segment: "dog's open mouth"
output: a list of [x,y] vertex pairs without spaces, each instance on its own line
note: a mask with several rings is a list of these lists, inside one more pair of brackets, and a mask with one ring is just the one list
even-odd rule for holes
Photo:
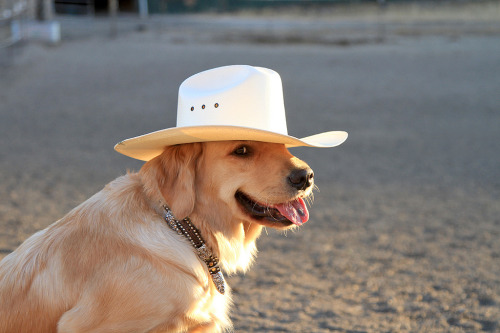
[[309,217],[309,213],[303,199],[299,198],[288,202],[279,204],[265,205],[258,203],[239,190],[235,195],[235,197],[247,214],[256,220],[263,219],[285,225],[290,225],[294,224],[300,226],[308,221]]

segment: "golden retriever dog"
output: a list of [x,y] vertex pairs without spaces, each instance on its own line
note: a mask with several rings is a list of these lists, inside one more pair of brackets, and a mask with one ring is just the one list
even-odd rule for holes
[[308,221],[308,212],[303,199],[310,195],[313,187],[313,172],[306,163],[290,154],[283,144],[248,141],[222,141],[183,144],[166,147],[161,155],[145,163],[141,170],[118,178],[49,227],[33,235],[0,262],[0,332],[61,332],[219,332],[232,330],[228,312],[231,302],[231,292],[228,286],[224,295],[218,292],[204,262],[200,260],[188,239],[171,229],[166,221],[163,205],[168,205],[176,218],[189,217],[200,232],[207,246],[218,258],[223,271],[230,274],[248,269],[256,253],[256,241],[264,226],[280,229],[294,228]]

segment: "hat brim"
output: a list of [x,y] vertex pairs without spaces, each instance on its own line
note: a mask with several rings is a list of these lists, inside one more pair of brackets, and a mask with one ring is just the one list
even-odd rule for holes
[[139,160],[148,161],[161,154],[166,146],[189,143],[215,141],[242,140],[246,140],[285,144],[287,147],[310,146],[308,147],[328,148],[337,146],[344,142],[349,135],[343,131],[331,131],[318,134],[299,139],[295,137],[274,132],[251,128],[236,126],[193,126],[191,127],[179,127],[164,129],[122,141],[115,145],[114,149],[118,152],[122,154]]

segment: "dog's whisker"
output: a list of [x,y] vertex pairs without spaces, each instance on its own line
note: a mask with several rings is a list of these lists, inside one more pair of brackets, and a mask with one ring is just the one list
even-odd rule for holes
[[314,202],[314,193],[311,192],[306,198],[305,196],[305,200],[309,206],[312,206]]

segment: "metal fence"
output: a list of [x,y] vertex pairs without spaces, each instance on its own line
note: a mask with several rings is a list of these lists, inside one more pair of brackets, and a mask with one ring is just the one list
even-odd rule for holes
[[289,6],[293,5],[298,6],[308,6],[340,3],[361,2],[357,0],[277,0],[149,0],[149,10],[151,13],[166,12],[189,12],[212,11],[227,11],[251,8],[253,9],[258,8],[272,7]]
[[448,3],[480,2],[483,0],[428,0],[424,1],[412,0],[148,0],[148,8],[150,13],[163,13],[217,11],[221,12],[245,9],[275,8],[291,6],[308,8],[309,7],[316,7],[340,4],[374,4],[382,6],[392,3],[416,3],[420,2],[435,3]]

